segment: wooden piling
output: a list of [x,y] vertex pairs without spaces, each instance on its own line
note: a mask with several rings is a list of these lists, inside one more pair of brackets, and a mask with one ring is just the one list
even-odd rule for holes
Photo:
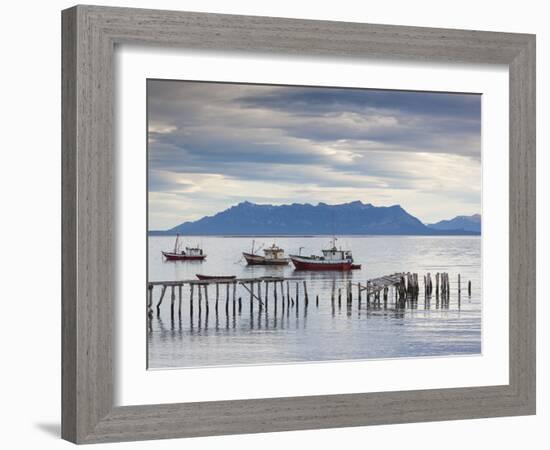
[[[226,287],[226,292],[224,308],[226,316],[226,320],[229,315],[229,299],[228,284]],[[227,320],[226,322],[226,327],[227,325]]]
[[469,280],[468,283],[468,296],[471,297],[471,280]]
[[174,312],[175,294],[175,287],[173,286],[171,286],[171,298],[170,296],[171,302],[171,308],[170,306],[171,313],[171,317],[173,321],[174,316]]
[[147,313],[150,317],[152,312],[153,296],[153,285],[148,285],[148,289],[147,306]]
[[182,300],[182,291],[183,285],[179,284],[181,285],[178,285],[178,314],[181,318]]
[[287,281],[286,286],[287,290],[286,288],[287,294],[287,308],[289,307],[290,303],[290,290],[289,281]]
[[160,295],[159,300],[156,306],[157,316],[160,314],[160,306],[161,304],[166,291],[167,287],[166,285],[163,285],[162,290]]
[[253,292],[254,286],[252,282],[250,284],[250,310],[251,316],[252,318],[253,308],[253,300],[254,294]]
[[208,284],[205,284],[204,287],[205,302],[206,310],[206,314],[208,314],[209,310],[208,292]]
[[194,285],[192,284],[190,284],[190,315],[192,318],[193,314],[193,307],[194,297],[193,299],[194,293]]
[[305,279],[303,282],[304,294],[304,298],[306,308],[307,307],[309,302],[307,288],[307,284]]
[[198,300],[199,312],[199,316],[201,315],[202,309],[202,295],[201,286],[199,285],[197,286],[198,294]]

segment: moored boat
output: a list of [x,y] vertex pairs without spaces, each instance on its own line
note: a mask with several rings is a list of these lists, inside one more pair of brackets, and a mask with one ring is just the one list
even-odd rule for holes
[[252,249],[250,253],[244,252],[242,253],[248,265],[287,265],[290,261],[290,259],[284,256],[284,250],[274,244],[270,247],[263,250],[264,254],[263,256],[258,254],[254,251],[254,242],[253,240]]
[[196,261],[203,261],[207,256],[200,247],[185,247],[185,250],[181,250],[179,244],[179,234],[178,234],[175,241],[174,248],[172,252],[166,251],[161,251],[166,260],[173,261],[183,260]]
[[196,277],[200,280],[232,280],[236,279],[236,275],[210,275],[196,274]]
[[361,268],[360,264],[354,264],[352,252],[348,250],[337,249],[335,244],[336,238],[334,238],[330,248],[322,250],[322,256],[314,255],[309,256],[295,255],[289,255],[294,265],[296,270],[330,270],[347,271]]

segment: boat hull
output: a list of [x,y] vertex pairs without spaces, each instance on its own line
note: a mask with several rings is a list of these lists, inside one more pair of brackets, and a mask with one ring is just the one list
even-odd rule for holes
[[173,261],[201,261],[205,259],[207,255],[194,255],[196,256],[177,254],[178,253],[165,252],[163,251],[162,253],[166,260]]
[[232,280],[236,279],[236,275],[226,276],[204,275],[200,274],[196,274],[196,277],[200,280]]
[[287,258],[279,259],[269,259],[262,256],[243,252],[243,256],[245,259],[248,265],[288,265],[291,260]]
[[295,267],[296,270],[309,270],[322,271],[326,270],[333,271],[347,271],[351,270],[354,265],[352,262],[346,261],[336,261],[318,260],[310,258],[306,258],[294,256],[291,255],[290,258]]

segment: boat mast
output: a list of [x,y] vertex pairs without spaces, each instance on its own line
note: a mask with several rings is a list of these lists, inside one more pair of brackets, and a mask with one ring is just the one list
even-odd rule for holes
[[175,243],[174,246],[174,253],[177,253],[178,249],[179,233],[178,233],[176,237]]

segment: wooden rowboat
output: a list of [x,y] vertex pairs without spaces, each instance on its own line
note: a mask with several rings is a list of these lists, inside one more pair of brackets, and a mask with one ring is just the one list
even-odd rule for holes
[[220,280],[232,280],[236,278],[236,276],[234,275],[225,276],[219,275],[210,275],[196,274],[196,277],[200,280],[215,280],[213,279]]

